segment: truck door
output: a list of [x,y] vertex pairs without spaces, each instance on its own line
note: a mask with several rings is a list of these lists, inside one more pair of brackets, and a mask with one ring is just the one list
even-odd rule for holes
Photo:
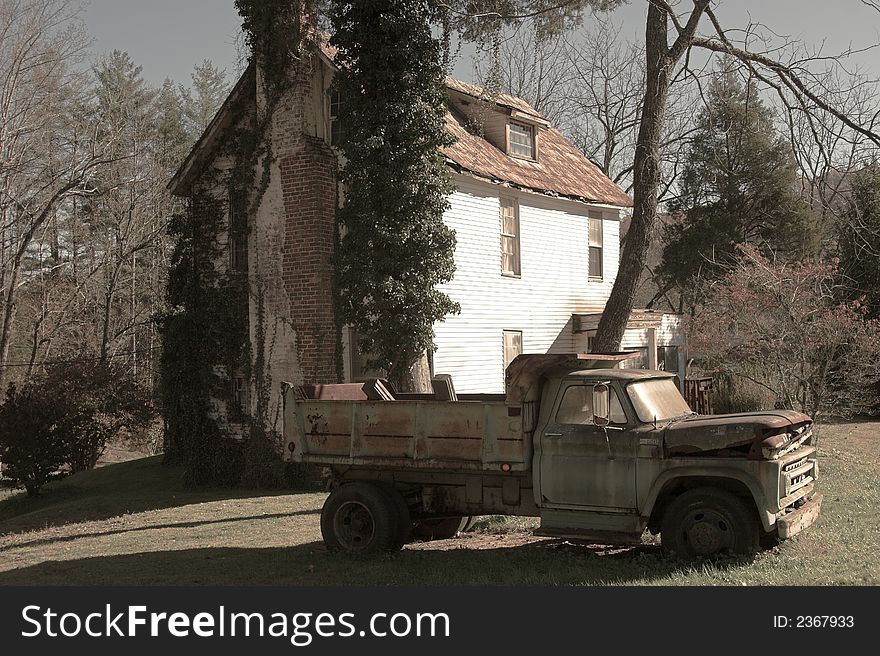
[[552,411],[540,434],[540,488],[543,505],[550,507],[588,507],[608,512],[632,512],[637,508],[636,487],[637,438],[635,433],[627,428],[627,418],[622,407],[615,386],[611,387],[611,424],[607,431],[594,425],[592,407],[593,383],[567,382],[562,383]]

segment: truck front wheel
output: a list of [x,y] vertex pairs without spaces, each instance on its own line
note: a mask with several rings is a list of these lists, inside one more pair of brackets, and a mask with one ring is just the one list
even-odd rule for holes
[[324,504],[321,515],[321,531],[326,547],[332,551],[343,551],[351,554],[366,555],[397,550],[401,546],[399,542],[398,511],[394,503],[384,491],[373,485],[362,483],[352,483],[343,485],[332,492]]
[[705,487],[686,491],[672,501],[666,511],[661,524],[661,541],[664,551],[681,556],[691,557],[710,556],[721,554],[751,554],[759,550],[759,529],[757,519],[742,499],[725,490]]

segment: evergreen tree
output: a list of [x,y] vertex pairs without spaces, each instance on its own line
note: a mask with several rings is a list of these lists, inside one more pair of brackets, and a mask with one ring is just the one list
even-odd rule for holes
[[441,63],[441,45],[430,29],[434,3],[429,0],[364,0],[356,2],[335,2],[331,11],[338,68],[335,84],[342,100],[340,119],[346,136],[341,146],[346,161],[340,176],[345,186],[345,201],[338,215],[343,231],[339,256],[339,277],[342,318],[357,329],[362,350],[372,357],[372,365],[384,369],[395,384],[411,389],[414,384],[412,368],[433,345],[433,324],[460,308],[436,286],[453,278],[455,234],[442,222],[452,184],[440,149],[451,142],[445,127],[446,101],[445,72]]
[[706,106],[698,116],[695,136],[685,164],[679,197],[669,204],[670,212],[682,216],[665,231],[666,246],[658,273],[665,286],[693,291],[696,279],[717,279],[734,259],[737,244],[752,244],[767,254],[772,253],[797,260],[816,249],[816,230],[807,206],[796,193],[796,164],[788,142],[775,132],[771,111],[763,104],[754,83],[743,83],[732,66],[725,66],[713,79],[709,88]]
[[180,92],[183,111],[187,125],[187,129],[193,142],[201,136],[222,105],[229,93],[229,87],[225,70],[217,69],[211,61],[206,59],[201,64],[196,65],[191,76],[192,80],[191,89],[181,88]]
[[184,114],[182,97],[170,79],[166,79],[157,96],[156,103],[157,136],[156,153],[157,160],[171,175],[185,158],[195,139],[187,132]]

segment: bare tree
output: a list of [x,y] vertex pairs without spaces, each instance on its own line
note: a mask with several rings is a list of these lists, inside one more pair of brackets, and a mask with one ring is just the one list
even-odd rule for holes
[[81,76],[72,70],[89,42],[79,19],[79,5],[71,0],[0,0],[0,387],[4,383],[20,289],[33,280],[26,268],[41,230],[52,221],[61,205],[70,197],[91,193],[95,170],[107,161],[97,146],[94,130],[80,114],[70,112],[81,102],[85,87]]
[[[621,38],[621,26],[599,12],[592,12],[583,29],[551,36],[521,25],[501,37],[499,53],[487,52],[477,63],[477,78],[491,90],[499,89],[524,99],[560,130],[613,181],[631,193],[633,164],[645,84],[644,47]],[[671,88],[670,104],[661,147],[662,154],[663,182],[660,197],[664,200],[674,188],[684,151],[692,130],[694,101],[698,100],[692,75],[680,75]]]
[[[874,130],[873,122],[865,125],[858,116],[850,116],[834,97],[828,97],[811,66],[827,64],[826,58],[818,56],[804,58],[790,42],[775,46],[769,36],[756,44],[751,29],[744,31],[736,42],[722,26],[708,0],[694,0],[692,10],[680,16],[666,0],[647,0],[646,53],[648,72],[644,105],[634,163],[634,215],[621,258],[621,268],[597,331],[595,346],[596,350],[614,350],[619,347],[629,316],[657,219],[657,203],[660,186],[660,146],[673,71],[695,47],[729,57],[741,63],[754,78],[762,82],[777,95],[782,106],[791,111],[800,111],[813,124],[829,117],[875,144],[880,144],[880,138]],[[698,33],[698,27],[708,21],[707,35]],[[670,45],[670,22],[673,41]]]

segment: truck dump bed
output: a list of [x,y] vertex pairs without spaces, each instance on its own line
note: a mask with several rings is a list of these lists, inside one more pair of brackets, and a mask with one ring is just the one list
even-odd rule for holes
[[563,355],[520,356],[511,365],[507,373],[508,395],[456,395],[452,390],[432,395],[396,394],[380,380],[362,384],[304,386],[284,385],[284,423],[285,455],[288,460],[325,466],[347,466],[433,469],[524,471],[531,468],[532,438],[538,418],[538,397],[534,390],[542,375],[552,370],[573,370],[613,366],[633,354],[588,355],[567,354]]
[[285,436],[291,460],[328,466],[349,465],[439,469],[500,469],[505,463],[513,470],[527,469],[525,455],[532,450],[525,444],[522,416],[508,416],[511,409],[503,402],[404,400],[359,401],[296,399],[298,392],[292,388],[285,393]]

